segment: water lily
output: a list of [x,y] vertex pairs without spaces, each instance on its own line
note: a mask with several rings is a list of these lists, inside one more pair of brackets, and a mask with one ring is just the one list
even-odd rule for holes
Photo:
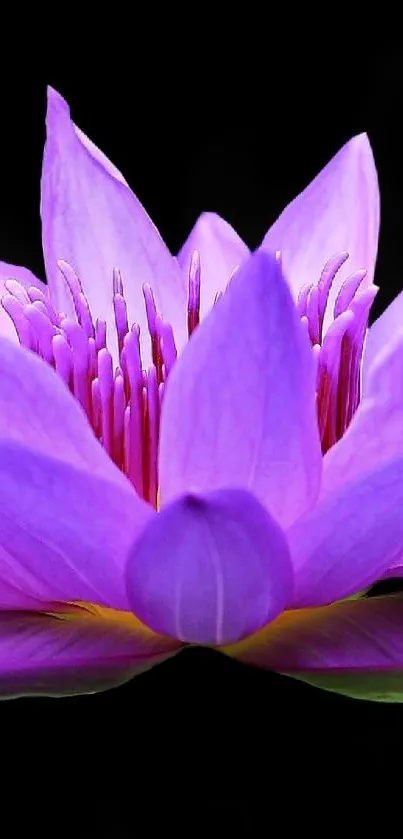
[[369,333],[362,389],[361,370],[369,310],[376,290],[373,283],[379,221],[377,178],[369,143],[364,134],[348,143],[270,229],[259,250],[252,255],[227,223],[210,214],[200,219],[176,260],[119,172],[71,121],[68,106],[56,92],[49,91],[41,206],[47,286],[23,268],[1,264],[2,304],[0,355],[0,691],[3,696],[89,692],[116,685],[191,644],[210,645],[249,663],[278,670],[341,692],[373,698],[401,698],[403,602],[400,597],[360,598],[360,592],[381,577],[397,571],[403,554],[403,479],[402,390],[394,374],[402,365],[403,341],[398,332],[385,342],[376,323]]

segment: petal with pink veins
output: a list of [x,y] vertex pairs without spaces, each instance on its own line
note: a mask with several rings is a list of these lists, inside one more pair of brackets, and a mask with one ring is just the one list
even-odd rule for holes
[[198,328],[170,374],[163,403],[160,448],[160,474],[161,502],[166,502],[188,491],[199,493],[227,487],[242,487],[254,493],[282,525],[288,525],[313,504],[317,495],[322,463],[315,404],[315,364],[308,338],[298,317],[279,264],[272,256],[259,251],[252,256],[234,276],[222,298]]
[[131,615],[104,610],[102,615],[95,610],[78,609],[73,611],[57,614],[32,614],[19,612],[0,612],[0,698],[14,698],[20,696],[35,695],[56,696],[96,692],[117,686],[175,653],[179,647],[172,642],[158,636],[142,625]]
[[[4,283],[9,280],[17,280],[26,290],[31,286],[37,287],[47,295],[47,286],[28,269],[21,266],[15,266],[4,262],[0,262],[0,301],[3,296],[8,293]],[[15,328],[11,319],[0,303],[0,336],[11,340],[18,344],[18,338]]]
[[201,265],[201,313],[202,317],[209,311],[214,302],[217,293],[224,291],[229,280],[235,268],[243,263],[250,253],[249,249],[229,223],[214,213],[203,213],[197,220],[189,236],[178,255],[177,259],[185,274],[188,275],[193,254],[195,250],[199,252]]
[[386,701],[403,701],[403,598],[400,594],[386,597],[372,598],[340,603],[318,609],[289,611],[251,637],[225,649],[228,654],[255,666],[276,670],[303,680],[319,687],[359,698]]
[[324,605],[355,593],[367,587],[383,574],[399,557],[403,550],[403,458],[400,457],[328,494],[311,512],[297,521],[287,534],[292,556],[295,579],[294,607]]
[[179,348],[186,339],[186,304],[187,284],[176,260],[170,254],[154,225],[137,199],[115,168],[71,121],[68,104],[56,91],[48,89],[47,134],[43,163],[41,208],[44,256],[52,301],[57,309],[69,315],[73,313],[72,303],[57,262],[63,260],[71,264],[80,279],[94,317],[107,322],[115,358],[117,347],[112,301],[112,272],[116,266],[122,275],[130,322],[140,324],[145,367],[150,363],[151,356],[142,286],[146,282],[152,286],[159,312],[173,327]]
[[124,570],[127,551],[154,512],[127,484],[127,490],[121,488],[115,483],[98,478],[71,465],[34,452],[18,444],[0,442],[0,606],[16,606],[15,591],[21,591],[21,607],[27,608],[26,597],[46,603],[53,601],[87,601],[118,609],[128,609],[124,578]]
[[379,194],[377,174],[370,144],[366,134],[359,134],[346,143],[302,193],[288,205],[264,237],[262,247],[271,251],[281,250],[284,270],[296,299],[302,286],[318,282],[324,266],[331,257],[345,251],[351,256],[339,271],[331,289],[325,319],[325,329],[333,319],[333,306],[345,278],[360,269],[366,269],[368,286],[373,280],[377,252],[379,225]]
[[249,634],[276,617],[292,598],[292,571],[286,538],[279,526],[251,494],[243,490],[226,490],[199,496],[188,495],[163,508],[145,529],[130,551],[127,568],[127,586],[129,603],[134,613],[155,631],[184,641],[201,644],[216,644],[229,643]]

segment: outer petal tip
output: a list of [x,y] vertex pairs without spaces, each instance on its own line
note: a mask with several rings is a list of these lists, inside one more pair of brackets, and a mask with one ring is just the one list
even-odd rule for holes
[[336,163],[342,163],[343,166],[351,162],[352,165],[356,165],[358,157],[363,162],[367,164],[368,168],[367,174],[377,182],[377,173],[372,148],[368,134],[365,132],[355,135],[344,144],[339,151],[333,158],[329,165]]
[[350,144],[355,146],[366,151],[368,151],[372,154],[372,149],[370,141],[367,132],[362,132],[353,136],[351,139],[346,145]]
[[70,315],[75,314],[71,296],[57,266],[58,260],[63,259],[73,267],[79,278],[93,316],[107,323],[110,348],[117,362],[117,337],[112,301],[112,270],[117,267],[122,274],[130,323],[139,322],[144,366],[148,366],[151,354],[142,286],[146,282],[152,286],[159,313],[172,325],[179,349],[186,337],[186,283],[176,260],[172,257],[138,199],[128,188],[124,178],[100,150],[72,123],[68,103],[53,89],[48,90],[47,135],[44,153],[41,188],[41,207],[43,251],[51,298],[56,309]]
[[58,91],[50,86],[47,86],[47,105],[46,122],[47,126],[60,115],[64,115],[70,118],[70,108],[67,102]]
[[325,328],[333,318],[333,307],[342,283],[351,273],[364,268],[367,272],[366,281],[369,286],[373,279],[376,259],[379,227],[379,192],[376,168],[370,143],[367,135],[363,133],[354,137],[345,144],[311,182],[284,210],[266,234],[261,246],[271,250],[282,249],[285,273],[296,297],[303,286],[318,282],[324,266],[332,255],[347,251],[350,259],[340,269],[330,291],[325,318]]

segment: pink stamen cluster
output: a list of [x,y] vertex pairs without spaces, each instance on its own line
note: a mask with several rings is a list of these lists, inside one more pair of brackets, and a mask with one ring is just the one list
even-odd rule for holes
[[[157,312],[152,289],[147,285],[142,286],[152,351],[152,364],[146,372],[142,367],[139,325],[133,324],[130,328],[122,280],[118,270],[113,270],[113,306],[118,344],[118,365],[114,368],[112,356],[107,346],[107,329],[105,321],[99,320],[94,321],[79,279],[69,263],[60,260],[58,264],[70,291],[74,305],[76,321],[55,311],[47,295],[35,287],[26,288],[11,278],[5,284],[8,293],[2,297],[2,305],[13,321],[21,345],[38,354],[56,370],[84,409],[95,434],[117,466],[126,474],[140,495],[156,507],[158,490],[157,457],[161,407],[165,383],[177,355],[172,329]],[[189,271],[188,324],[189,338],[200,321],[200,260],[196,252]]]
[[301,289],[297,303],[297,309],[306,328],[318,361],[317,394],[318,418],[322,449],[324,453],[341,438],[350,423],[359,403],[361,395],[361,363],[370,309],[378,289],[373,285],[363,287],[366,271],[362,270],[355,272],[345,280],[335,301],[332,321],[325,334],[323,334],[324,317],[328,301],[329,293],[337,273],[348,257],[348,253],[342,253],[327,261],[318,283],[305,286]]
[[[61,260],[58,264],[72,297],[76,320],[55,311],[48,296],[34,286],[27,289],[12,278],[5,283],[7,292],[0,301],[14,323],[21,345],[38,354],[57,371],[84,410],[96,436],[116,464],[132,482],[139,495],[156,507],[158,492],[158,448],[161,408],[165,384],[177,356],[173,330],[157,311],[151,286],[144,285],[143,290],[153,363],[146,372],[142,366],[139,326],[135,323],[130,326],[121,275],[116,268],[113,272],[113,306],[118,345],[118,363],[114,370],[113,359],[107,345],[107,326],[104,320],[94,320],[79,278],[68,263]],[[349,255],[343,253],[326,264],[318,283],[302,288],[297,303],[297,309],[307,329],[318,363],[317,396],[318,416],[322,447],[324,452],[342,436],[358,405],[360,397],[360,366],[370,307],[377,290],[374,286],[361,289],[366,271],[358,271],[345,281],[334,305],[334,319],[324,336],[323,324],[329,293],[337,272]],[[195,251],[189,269],[187,324],[189,338],[200,322],[200,258]]]

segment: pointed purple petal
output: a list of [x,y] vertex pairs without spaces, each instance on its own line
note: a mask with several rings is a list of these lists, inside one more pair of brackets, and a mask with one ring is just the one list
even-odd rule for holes
[[371,584],[394,563],[403,551],[403,459],[399,458],[351,482],[325,497],[314,510],[297,522],[287,533],[291,549],[295,578],[295,607],[326,604],[359,591]]
[[292,572],[287,543],[282,530],[253,496],[242,490],[226,490],[203,496],[186,496],[165,507],[144,531],[130,552],[127,569],[128,598],[133,612],[145,623],[156,631],[184,641],[202,644],[216,644],[229,643],[249,634],[278,615],[288,603],[292,595]]
[[227,291],[193,336],[172,371],[163,403],[160,451],[160,474],[161,498],[164,503],[186,491],[199,492],[234,486],[250,489],[282,524],[288,524],[313,504],[317,493],[322,461],[317,424],[315,400],[315,366],[312,352],[277,261],[267,254],[260,252],[253,255],[234,276]]
[[192,256],[195,250],[199,252],[201,263],[201,311],[202,317],[209,311],[214,302],[217,293],[224,290],[235,268],[241,264],[249,256],[250,251],[236,232],[227,222],[215,213],[203,213],[198,219],[177,257],[179,264],[188,277]]
[[7,605],[16,607],[16,602],[9,602],[10,587],[22,592],[21,607],[27,607],[26,596],[41,601],[89,601],[119,609],[128,609],[123,574],[127,551],[148,520],[155,513],[129,489],[121,489],[118,484],[103,480],[66,463],[34,453],[29,449],[14,443],[0,443],[0,604],[4,609]]
[[[0,262],[0,300],[7,292],[4,284],[8,280],[12,279],[16,280],[27,290],[31,285],[39,288],[47,294],[47,286],[28,269],[24,267],[12,265],[4,262]],[[9,339],[16,343],[18,342],[17,334],[12,320],[0,304],[0,336]]]
[[363,391],[365,395],[370,370],[377,358],[388,346],[391,340],[395,340],[403,331],[403,292],[401,292],[392,302],[376,321],[372,325],[368,331],[366,341],[364,353],[362,374],[363,380]]
[[186,282],[176,260],[171,256],[146,212],[115,169],[75,126],[71,120],[68,104],[51,88],[48,93],[47,136],[43,163],[41,207],[45,264],[53,303],[60,310],[71,315],[72,305],[56,261],[61,259],[70,263],[80,278],[94,317],[106,321],[116,350],[116,340],[112,302],[112,272],[115,267],[121,271],[129,313],[130,321],[139,323],[142,330],[142,343],[146,367],[151,357],[142,287],[145,282],[152,286],[160,314],[172,325],[180,346],[186,338]]
[[346,251],[351,256],[337,274],[337,280],[332,287],[325,319],[325,327],[331,322],[334,303],[341,286],[346,277],[359,269],[367,269],[367,284],[373,280],[377,250],[379,225],[379,195],[377,175],[371,148],[367,135],[361,134],[349,140],[300,195],[289,204],[265,236],[261,247],[272,251],[281,250],[284,270],[296,298],[301,287],[318,281],[325,263],[334,255]]
[[134,616],[104,611],[102,617],[95,611],[77,610],[71,613],[53,615],[4,612],[0,612],[0,697],[7,698],[25,695],[51,695],[55,696],[93,692],[117,686],[162,660],[176,651],[173,643],[156,635],[136,621]]
[[0,338],[0,439],[19,442],[31,449],[71,463],[96,475],[118,483],[123,487],[129,487],[127,480],[110,459],[95,437],[84,412],[68,390],[61,378],[41,359],[29,351]]
[[322,608],[287,612],[266,628],[226,650],[231,655],[249,664],[276,670],[296,676],[324,688],[363,698],[394,701],[403,699],[403,599],[400,595],[345,602]]
[[321,490],[322,496],[394,459],[403,455],[403,336],[396,336],[378,357],[376,362],[368,374],[365,393],[349,427],[341,440],[327,452],[324,461],[323,480]]

